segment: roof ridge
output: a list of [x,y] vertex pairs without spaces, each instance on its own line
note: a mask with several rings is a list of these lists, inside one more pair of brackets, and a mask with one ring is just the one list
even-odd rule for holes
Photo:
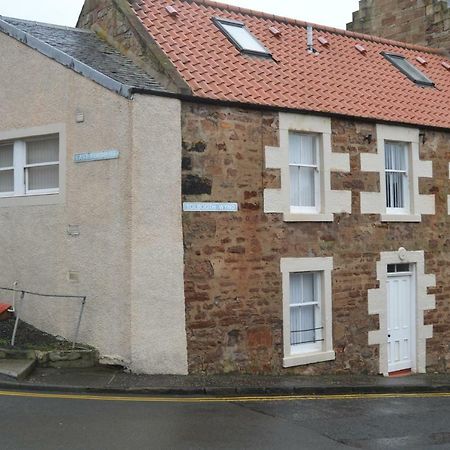
[[92,30],[83,29],[61,25],[49,23],[30,20],[13,17],[4,16],[0,15],[0,20],[9,21],[7,20],[17,21],[29,24],[49,27],[50,28],[58,29],[68,31],[76,31],[93,34]]
[[444,57],[448,57],[447,56],[444,50],[423,46],[408,43],[357,32],[349,31],[324,25],[314,23],[277,15],[254,10],[211,0],[179,0],[188,3],[194,3],[225,10],[245,14],[298,26],[303,27],[310,25],[319,30],[363,40],[390,45],[423,52],[442,55]]

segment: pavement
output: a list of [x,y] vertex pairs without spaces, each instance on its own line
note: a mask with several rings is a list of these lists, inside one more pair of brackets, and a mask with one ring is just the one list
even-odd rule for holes
[[26,380],[16,380],[7,376],[0,376],[0,389],[16,390],[88,393],[164,395],[202,395],[221,396],[266,395],[300,395],[378,393],[417,393],[450,392],[450,375],[440,374],[417,374],[401,377],[391,378],[380,376],[350,375],[310,376],[269,376],[247,375],[213,375],[209,376],[195,375],[182,376],[162,375],[139,375],[127,373],[121,368],[100,366],[86,369],[53,369],[37,368]]

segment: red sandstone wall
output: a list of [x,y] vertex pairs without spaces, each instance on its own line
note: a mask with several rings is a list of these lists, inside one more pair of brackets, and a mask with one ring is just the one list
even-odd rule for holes
[[[421,193],[434,193],[436,197],[436,216],[424,216],[422,224],[381,223],[378,215],[359,215],[359,191],[378,190],[379,180],[377,175],[360,172],[359,153],[376,151],[375,138],[370,145],[363,138],[369,133],[376,137],[375,125],[333,119],[333,149],[337,152],[349,152],[351,160],[351,174],[333,174],[332,182],[333,189],[352,189],[352,214],[336,215],[334,223],[284,223],[281,214],[263,214],[263,188],[279,186],[279,173],[264,170],[264,147],[278,145],[277,114],[185,103],[183,107],[183,201],[237,201],[241,207],[239,213],[184,213],[185,275],[189,366],[191,373],[245,372],[317,374],[350,372],[375,374],[378,370],[378,347],[368,346],[368,331],[378,328],[378,318],[367,313],[367,290],[377,287],[376,264],[380,251],[396,251],[401,245],[410,250],[425,250],[426,271],[437,275],[437,288],[429,292],[436,294],[437,310],[426,314],[425,324],[434,323],[434,337],[427,342],[428,369],[444,372],[450,369],[449,295],[450,291],[450,221],[447,212],[447,197],[449,193],[448,164],[450,157],[450,134],[426,131],[426,142],[421,148],[421,158],[433,160],[434,180],[421,180]],[[333,291],[334,346],[337,360],[289,369],[282,369],[282,309],[280,257],[317,256],[334,256]]]

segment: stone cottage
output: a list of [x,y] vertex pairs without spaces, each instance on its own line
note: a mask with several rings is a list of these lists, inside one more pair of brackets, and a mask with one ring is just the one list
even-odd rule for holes
[[[447,371],[450,366],[449,315],[450,269],[449,262],[450,60],[439,50],[315,25],[204,0],[86,0],[76,29],[63,29],[67,36],[87,36],[103,48],[95,58],[67,47],[69,40],[55,44],[56,28],[3,19],[2,54],[14,47],[24,69],[19,78],[3,67],[13,89],[2,95],[24,95],[16,116],[1,125],[0,142],[7,149],[26,148],[35,138],[25,128],[60,123],[59,182],[53,193],[6,192],[0,200],[0,241],[8,256],[0,262],[0,284],[20,279],[20,285],[83,292],[89,299],[81,338],[141,373],[218,373],[231,372],[279,374],[372,373]],[[53,317],[36,307],[29,305],[28,319],[58,334],[68,334],[67,310],[61,305]],[[76,156],[90,150],[116,149],[121,157],[111,160],[76,163]],[[114,89],[76,68],[79,60],[128,88]],[[66,65],[32,45],[30,36],[72,57]],[[45,66],[36,82],[36,70],[24,70],[36,59]],[[59,199],[57,206],[19,204],[15,203]],[[14,170],[14,187],[16,172],[29,172],[28,163]],[[121,73],[119,57],[126,61],[127,74]],[[27,116],[29,97],[37,109]],[[149,80],[134,80],[134,71]],[[117,66],[108,65],[112,54]]]

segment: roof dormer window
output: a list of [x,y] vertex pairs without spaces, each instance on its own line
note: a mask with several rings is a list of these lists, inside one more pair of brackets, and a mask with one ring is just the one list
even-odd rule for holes
[[418,85],[423,86],[435,87],[434,81],[432,81],[410,62],[404,56],[392,53],[382,52],[380,53],[401,72],[405,75],[411,80]]
[[246,27],[244,23],[230,19],[214,18],[213,21],[218,27],[240,52],[248,54],[266,57],[271,57],[270,53],[264,45],[255,37],[252,34]]

